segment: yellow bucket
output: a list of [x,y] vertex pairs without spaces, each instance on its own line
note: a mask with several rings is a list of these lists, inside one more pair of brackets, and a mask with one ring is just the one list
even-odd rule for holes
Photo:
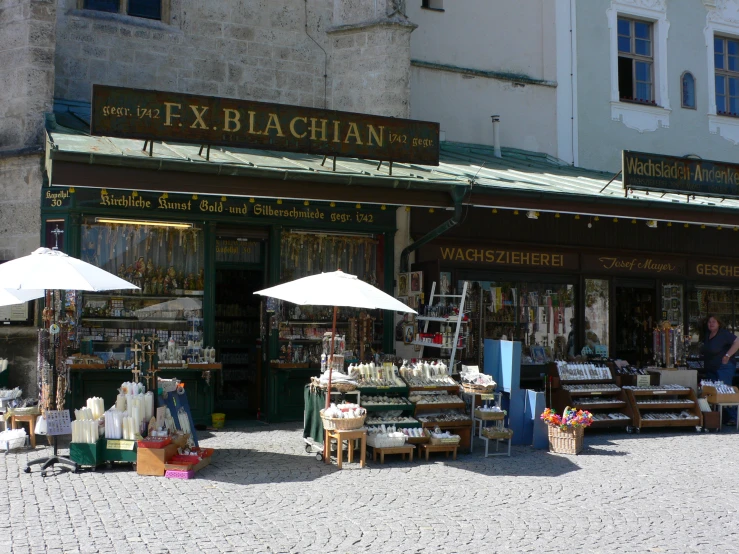
[[223,413],[213,413],[212,416],[212,426],[217,429],[222,429],[225,425],[225,414]]

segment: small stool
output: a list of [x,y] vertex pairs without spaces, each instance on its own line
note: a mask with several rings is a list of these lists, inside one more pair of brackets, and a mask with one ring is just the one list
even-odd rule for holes
[[367,432],[365,428],[358,430],[325,430],[325,463],[331,463],[330,454],[330,440],[337,440],[337,466],[341,470],[343,461],[343,450],[342,445],[344,440],[349,441],[348,456],[348,462],[353,464],[354,458],[354,446],[353,441],[360,440],[360,467],[365,467],[366,455],[366,442]]
[[409,461],[413,462],[413,453],[415,449],[415,445],[403,445],[405,446],[387,447],[373,447],[373,461],[377,461],[377,455],[380,454],[380,463],[384,465],[384,458],[386,454],[401,454],[401,458],[405,460],[406,453],[409,457]]
[[35,449],[36,445],[36,441],[35,432],[36,421],[40,414],[36,413],[37,414],[11,414],[11,428],[14,430],[18,428],[17,424],[22,423],[28,423],[29,427],[29,435],[30,439],[31,447]]
[[460,444],[448,444],[434,445],[426,443],[419,445],[421,449],[421,454],[425,453],[425,458],[427,462],[429,459],[429,453],[444,452],[448,459],[449,453],[453,453],[453,460],[456,460],[457,454],[457,450]]
[[[485,457],[496,456],[502,456],[506,455],[510,458],[511,454],[511,447],[513,432],[512,430],[504,427],[490,427],[486,428],[483,428],[480,438],[485,441]],[[506,441],[507,439],[508,445],[507,452],[499,452],[499,446],[501,441]],[[495,441],[495,453],[489,453],[489,441]]]

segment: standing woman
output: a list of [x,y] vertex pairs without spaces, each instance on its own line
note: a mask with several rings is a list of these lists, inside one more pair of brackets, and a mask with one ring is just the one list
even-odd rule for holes
[[[739,338],[725,328],[718,316],[710,315],[707,320],[708,331],[703,345],[704,363],[707,379],[719,381],[731,386],[736,372],[736,364],[732,358],[739,348]],[[727,411],[729,416],[727,424],[735,425],[737,415],[735,407]]]

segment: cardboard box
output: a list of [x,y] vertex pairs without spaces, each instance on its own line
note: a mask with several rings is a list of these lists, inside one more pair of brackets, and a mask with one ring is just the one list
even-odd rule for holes
[[711,411],[709,412],[702,412],[703,420],[703,428],[709,430],[718,430],[720,427],[720,411]]
[[137,466],[137,473],[141,475],[164,476],[165,470],[165,464],[178,452],[178,446],[175,444],[170,444],[164,448],[154,449],[142,448],[138,449]]

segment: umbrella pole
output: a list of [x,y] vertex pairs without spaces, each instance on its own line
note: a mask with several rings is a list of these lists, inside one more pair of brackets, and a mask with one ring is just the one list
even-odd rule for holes
[[[337,308],[338,307],[334,306],[333,313],[333,320],[330,353],[328,358],[329,370],[329,376],[326,397],[325,407],[327,410],[330,406],[330,399],[332,379],[332,372],[334,349],[334,343],[336,332]],[[324,431],[324,461],[329,464],[330,460],[330,445],[327,435]],[[341,448],[340,440],[337,448]]]

